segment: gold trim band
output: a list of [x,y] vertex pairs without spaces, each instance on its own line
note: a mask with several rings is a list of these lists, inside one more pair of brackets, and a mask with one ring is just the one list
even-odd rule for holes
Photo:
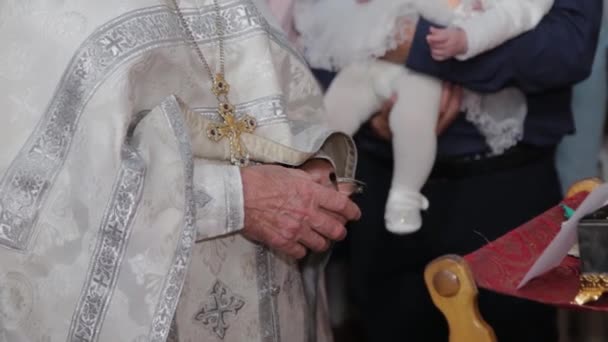
[[582,305],[599,300],[602,295],[608,291],[608,274],[604,273],[586,273],[581,275],[580,276],[580,287],[579,292],[575,298],[575,304]]

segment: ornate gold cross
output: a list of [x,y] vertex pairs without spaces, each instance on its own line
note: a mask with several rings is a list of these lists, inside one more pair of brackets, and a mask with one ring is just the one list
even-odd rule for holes
[[230,86],[225,80],[222,74],[217,74],[214,79],[212,91],[219,100],[218,112],[224,123],[213,123],[208,125],[207,130],[208,137],[214,142],[218,142],[225,138],[229,140],[231,162],[235,165],[240,166],[247,166],[249,163],[249,154],[241,139],[242,133],[253,133],[257,126],[255,118],[249,115],[245,115],[237,119],[234,113],[235,109],[228,99],[228,94],[230,90]]

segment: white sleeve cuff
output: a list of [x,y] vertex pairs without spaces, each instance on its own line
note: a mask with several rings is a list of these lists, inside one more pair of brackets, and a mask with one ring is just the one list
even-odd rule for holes
[[338,177],[352,178],[354,177],[357,163],[357,151],[354,142],[351,137],[340,133],[331,135],[313,158],[327,159],[334,168],[335,172]]
[[240,231],[244,226],[244,206],[243,189],[240,171],[238,167],[201,159],[195,159],[194,176],[194,195],[197,211],[196,215],[197,241],[210,239]]

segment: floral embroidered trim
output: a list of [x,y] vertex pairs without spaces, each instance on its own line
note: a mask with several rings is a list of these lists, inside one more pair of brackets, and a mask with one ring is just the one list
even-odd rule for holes
[[86,277],[86,281],[72,319],[67,341],[92,341],[96,340],[109,305],[118,276],[118,271],[122,262],[132,229],[134,219],[143,191],[145,164],[143,160],[131,147],[124,146],[122,152],[122,163],[114,190],[102,222],[97,242]]
[[194,170],[193,159],[189,136],[185,123],[185,119],[176,97],[170,97],[161,104],[161,108],[171,127],[177,140],[179,150],[184,167],[184,177],[185,185],[184,194],[185,198],[184,226],[178,244],[175,256],[159,297],[160,300],[155,311],[149,337],[149,342],[164,342],[167,338],[184,282],[190,261],[192,249],[195,238],[195,226],[196,206],[194,196],[193,176]]
[[272,261],[273,256],[266,247],[259,245],[256,248],[257,281],[259,297],[259,311],[260,333],[262,342],[281,342],[281,337],[278,306],[276,297],[281,290],[274,283],[275,279],[274,268]]

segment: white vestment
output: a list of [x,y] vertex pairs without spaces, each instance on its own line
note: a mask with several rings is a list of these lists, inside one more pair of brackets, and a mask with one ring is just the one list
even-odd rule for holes
[[[91,1],[7,0],[0,2],[0,41],[5,43],[0,52],[0,178],[0,342],[75,341],[203,341],[307,341],[316,328],[319,342],[330,338],[324,314],[323,290],[318,298],[305,300],[302,272],[295,261],[248,241],[238,234],[244,222],[242,186],[239,169],[226,162],[195,158],[185,117],[190,110],[210,121],[219,121],[216,98],[210,93],[210,81],[186,40],[174,10],[163,0],[115,0]],[[259,126],[254,136],[245,137],[250,152],[261,160],[297,165],[321,151],[332,159],[340,176],[352,177],[357,157],[350,139],[330,131],[323,124],[322,95],[301,57],[290,48],[285,38],[250,0],[219,0],[225,29],[226,79],[232,86],[231,97],[239,115],[247,113],[255,117]],[[218,34],[212,0],[182,0],[179,4],[212,66],[216,66]],[[220,152],[227,147],[224,142],[208,148]],[[310,314],[310,302],[316,302],[316,320]]]

